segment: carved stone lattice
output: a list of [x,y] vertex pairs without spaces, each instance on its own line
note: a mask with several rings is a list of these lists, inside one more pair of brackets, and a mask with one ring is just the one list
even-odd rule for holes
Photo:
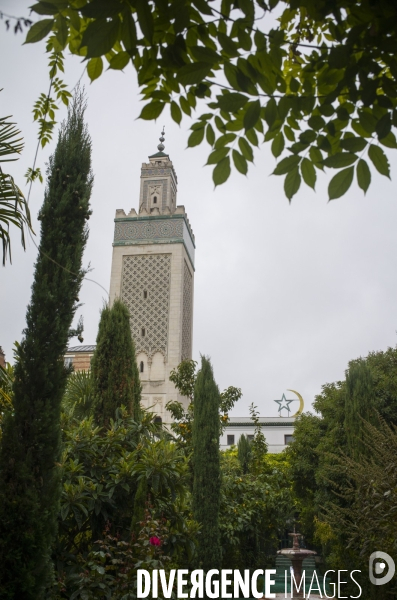
[[185,261],[184,266],[183,296],[182,332],[182,360],[191,359],[192,353],[192,315],[193,293],[193,281],[191,273]]
[[150,208],[149,204],[150,192],[150,186],[154,185],[161,186],[161,192],[162,204],[161,208],[164,209],[166,205],[167,200],[168,190],[167,179],[147,179],[149,180],[144,180],[143,185],[143,190],[141,202],[142,206],[149,212]]
[[134,340],[137,353],[145,352],[149,359],[157,352],[161,352],[165,358],[167,354],[170,289],[171,258],[169,254],[158,254],[156,255],[124,256],[123,263],[121,297],[128,307],[130,312],[130,318],[132,336]]

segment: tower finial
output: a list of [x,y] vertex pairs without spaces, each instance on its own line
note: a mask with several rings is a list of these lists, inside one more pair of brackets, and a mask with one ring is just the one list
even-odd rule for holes
[[162,152],[163,151],[165,147],[163,143],[165,140],[164,135],[165,131],[164,133],[165,126],[163,126],[163,129],[161,133],[161,137],[159,138],[160,142],[160,143],[157,147],[160,152]]

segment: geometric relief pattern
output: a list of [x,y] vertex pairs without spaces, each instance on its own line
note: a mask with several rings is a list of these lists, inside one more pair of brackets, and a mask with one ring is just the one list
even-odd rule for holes
[[184,266],[183,295],[182,331],[182,360],[191,359],[192,353],[192,316],[193,294],[193,279],[189,269],[185,261]]
[[144,220],[142,221],[132,220],[128,222],[116,222],[115,229],[114,240],[119,241],[124,240],[128,241],[149,240],[166,240],[178,237],[183,238],[183,219],[159,219],[158,221]]
[[169,254],[159,254],[155,255],[123,256],[123,262],[121,298],[129,308],[131,331],[135,344],[136,353],[145,352],[149,359],[157,352],[161,352],[165,358],[167,354],[170,293],[170,284],[171,262]]
[[160,168],[152,169],[148,169],[144,168],[146,169],[141,169],[141,176],[144,177],[152,176],[157,175],[167,175],[167,176],[171,174],[171,169],[158,169]]

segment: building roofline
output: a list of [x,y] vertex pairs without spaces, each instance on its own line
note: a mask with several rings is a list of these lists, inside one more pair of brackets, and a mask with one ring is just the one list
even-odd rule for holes
[[94,352],[96,348],[96,345],[81,345],[83,346],[70,347],[67,349],[66,354],[71,353],[75,353],[84,352],[88,353],[90,352]]

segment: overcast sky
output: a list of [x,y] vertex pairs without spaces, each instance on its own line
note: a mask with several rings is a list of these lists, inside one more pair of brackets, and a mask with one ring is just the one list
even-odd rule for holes
[[[276,163],[267,145],[263,146],[245,178],[235,172],[227,183],[214,191],[210,167],[204,167],[209,146],[186,150],[190,120],[178,127],[165,112],[156,123],[136,120],[141,110],[135,73],[130,67],[123,73],[110,71],[91,85],[83,74],[88,100],[86,117],[93,144],[93,169],[95,176],[89,239],[83,262],[93,268],[90,277],[109,289],[115,209],[138,209],[141,164],[155,151],[163,123],[166,131],[165,151],[169,153],[178,177],[178,204],[184,204],[196,237],[196,257],[193,355],[197,361],[201,352],[211,357],[220,389],[232,385],[242,387],[243,397],[233,410],[232,416],[246,416],[250,402],[257,404],[261,416],[278,416],[276,402],[291,387],[303,396],[307,410],[325,383],[342,379],[349,360],[396,345],[397,313],[397,196],[396,191],[397,155],[389,150],[393,182],[376,174],[365,198],[355,183],[345,198],[327,203],[327,183],[331,174],[320,177],[316,192],[303,186],[289,206],[283,191],[283,178],[270,175]],[[32,117],[32,107],[39,94],[48,90],[48,70],[44,43],[22,46],[24,35],[13,35],[0,20],[1,116],[12,115],[26,139],[22,159],[8,166],[17,183],[26,191],[23,175],[34,159],[38,128]],[[13,262],[0,270],[0,343],[11,363],[13,341],[21,340],[37,251],[31,242],[23,253],[17,232],[12,233]],[[85,327],[84,343],[95,343],[100,309],[107,296],[100,287],[90,282],[84,282],[80,296]],[[73,88],[85,69],[75,56],[67,59],[65,82]],[[23,0],[0,0],[0,12],[28,16],[29,2]],[[43,200],[44,184],[34,183],[30,201],[36,234],[40,234],[36,216]],[[39,152],[38,163],[42,170],[55,147],[56,135],[52,144]],[[64,118],[67,110],[61,109],[58,120]],[[297,402],[291,405],[292,410],[299,408]]]

